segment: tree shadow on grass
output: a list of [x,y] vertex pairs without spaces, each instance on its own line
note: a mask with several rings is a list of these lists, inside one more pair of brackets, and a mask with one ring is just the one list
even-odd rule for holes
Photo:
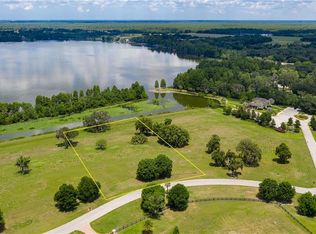
[[279,164],[289,164],[289,161],[288,160],[284,162],[280,161],[280,159],[279,158],[276,158],[272,159],[272,161],[277,162]]

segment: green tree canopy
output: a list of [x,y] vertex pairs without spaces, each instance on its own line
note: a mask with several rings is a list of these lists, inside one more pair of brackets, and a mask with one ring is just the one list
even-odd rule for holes
[[54,197],[54,201],[56,202],[55,206],[61,211],[63,212],[67,212],[75,210],[79,204],[77,201],[77,192],[75,188],[71,185],[64,184],[60,186]]
[[218,167],[224,167],[225,165],[225,152],[220,150],[215,150],[217,151],[213,151],[211,155],[212,160],[214,161],[214,165]]
[[278,158],[278,161],[281,163],[287,163],[289,158],[291,158],[292,154],[289,148],[285,143],[281,143],[278,147],[276,147],[275,153]]
[[32,158],[28,157],[20,156],[17,160],[15,165],[19,168],[19,173],[23,174],[21,175],[28,174],[30,172],[29,163],[30,165],[31,159]]
[[214,134],[214,136],[213,134],[206,146],[207,148],[207,153],[211,154],[212,153],[215,151],[219,150],[220,148],[220,137],[218,135]]
[[288,182],[281,182],[278,186],[278,190],[276,200],[283,203],[291,203],[292,200],[295,194],[295,188]]
[[136,145],[143,144],[147,142],[147,138],[144,134],[140,133],[142,134],[137,134],[132,137],[131,140],[131,144]]
[[311,127],[312,127],[313,131],[316,131],[316,120],[315,116],[312,116],[310,123]]
[[110,129],[110,125],[107,123],[109,122],[111,117],[110,116],[107,112],[103,111],[94,111],[90,116],[86,116],[83,121],[83,125],[90,128],[85,129],[90,132],[104,132],[109,129]]
[[259,185],[259,191],[258,196],[259,198],[268,202],[272,201],[276,199],[278,195],[278,183],[274,180],[267,178],[268,179],[264,179]]
[[143,211],[152,217],[159,217],[160,214],[165,206],[165,191],[163,187],[159,185],[152,187],[143,189],[142,191],[141,198],[141,207]]
[[160,86],[162,88],[166,88],[167,84],[166,86],[166,82],[165,79],[161,79]]
[[77,196],[80,201],[85,203],[92,202],[99,198],[100,194],[100,192],[99,190],[101,185],[97,182],[95,183],[92,178],[85,176],[83,177],[82,177],[80,182],[79,183],[77,188],[78,194]]
[[316,215],[316,195],[313,195],[309,192],[307,192],[299,197],[298,200],[298,205],[297,210],[299,214],[310,217],[315,217]]
[[243,167],[243,163],[242,158],[241,158],[233,152],[229,150],[228,151],[225,156],[225,164],[227,168],[230,172],[230,175],[233,177],[237,177],[239,172],[238,171],[240,168],[242,171]]
[[236,149],[243,161],[245,165],[250,166],[259,166],[259,163],[262,157],[262,152],[258,145],[250,140],[251,139],[243,139],[245,140],[241,140]]
[[0,209],[0,233],[4,231],[5,229],[5,222],[3,214],[3,213]]
[[147,182],[148,181],[152,181],[158,178],[159,177],[159,173],[156,166],[155,161],[154,159],[143,159],[139,162],[136,174],[137,179],[143,181]]
[[79,135],[79,132],[74,130],[70,130],[68,127],[64,127],[56,131],[56,138],[58,139],[62,139],[63,141],[62,146],[65,146],[63,147],[68,148],[70,145],[71,143],[74,147],[76,145],[73,140],[73,139]]
[[142,117],[138,119],[141,121],[136,121],[135,124],[136,131],[137,131],[141,134],[143,134],[147,136],[151,135],[153,131],[149,130],[153,128],[153,123],[151,119],[150,118]]
[[104,139],[99,139],[96,143],[96,149],[99,150],[105,150],[107,146],[107,141]]
[[170,144],[172,147],[179,148],[183,147],[187,145],[188,145],[190,137],[188,131],[178,126],[171,124],[173,125],[165,125],[161,127],[158,133],[161,138],[158,138],[158,142],[161,144],[166,145]]
[[167,204],[170,208],[170,209],[178,211],[183,211],[187,209],[189,200],[189,192],[185,186],[181,184],[177,184],[170,189],[167,195],[167,200],[168,200]]
[[159,83],[157,79],[155,82],[154,88],[155,86],[155,89],[158,89],[159,87]]

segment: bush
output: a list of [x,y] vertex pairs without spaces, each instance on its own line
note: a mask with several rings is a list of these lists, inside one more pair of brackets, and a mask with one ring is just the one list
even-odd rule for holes
[[95,111],[97,112],[93,112],[90,116],[86,116],[83,121],[83,125],[86,127],[90,127],[86,129],[86,131],[95,133],[100,132],[104,132],[109,129],[110,129],[110,125],[106,123],[108,123],[111,117],[110,116],[107,112],[101,111]]
[[146,143],[147,141],[147,137],[143,134],[138,134],[134,136],[133,136],[131,140],[131,144],[135,145],[142,144]]
[[172,121],[172,119],[168,118],[167,117],[164,121],[164,124],[167,125],[171,125]]
[[105,150],[107,146],[107,143],[105,139],[99,139],[96,143],[96,150]]
[[243,139],[245,140],[241,140],[236,149],[243,161],[245,165],[256,167],[254,166],[259,166],[259,163],[262,157],[262,152],[258,145],[253,142],[249,139]]
[[5,223],[3,213],[0,209],[0,233],[4,231],[5,229]]
[[101,187],[100,183],[98,182],[95,183],[92,178],[85,176],[83,177],[82,177],[80,182],[79,183],[77,188],[78,194],[78,198],[81,202],[85,203],[92,202],[99,198],[100,194],[99,188]]
[[285,143],[281,143],[278,147],[276,147],[275,153],[278,158],[278,161],[281,163],[287,163],[288,161],[288,159],[290,159],[292,154],[289,148]]
[[141,117],[139,120],[141,121],[136,121],[135,124],[136,131],[137,131],[141,134],[143,134],[147,136],[151,135],[151,133],[152,133],[150,129],[152,129],[153,125],[153,123],[151,119],[145,117]]
[[298,205],[297,210],[300,215],[309,216],[307,217],[312,217],[316,216],[316,195],[313,195],[309,192],[307,192],[299,197],[298,200]]
[[278,186],[278,190],[276,200],[283,203],[291,203],[293,198],[295,194],[295,188],[288,182],[281,182]]
[[77,192],[75,188],[71,185],[64,184],[60,186],[54,197],[54,201],[56,202],[55,206],[61,211],[63,212],[67,212],[75,210],[79,204],[77,201]]
[[225,106],[223,109],[223,114],[226,115],[231,115],[232,111],[232,108],[229,106]]
[[163,155],[159,155],[154,159],[144,159],[139,162],[136,174],[137,174],[137,179],[143,181],[152,181],[158,179],[170,178],[171,177],[172,169],[172,160],[170,160],[167,156]]
[[207,153],[211,154],[212,153],[215,151],[219,150],[220,148],[220,138],[219,136],[214,134],[214,136],[213,134],[206,146],[207,148]]
[[141,209],[150,216],[153,217],[159,217],[160,214],[165,206],[165,191],[163,187],[159,185],[157,186],[143,189],[142,191],[141,198],[142,199],[141,204]]
[[151,220],[146,220],[144,224],[144,228],[142,232],[144,234],[151,234],[153,233],[152,228],[153,228],[153,224]]
[[189,196],[189,192],[185,186],[181,184],[177,184],[171,188],[167,196],[168,203],[167,204],[170,208],[170,209],[178,211],[182,211],[186,210],[188,206]]
[[262,183],[259,184],[259,191],[258,196],[259,198],[268,202],[272,201],[276,199],[278,195],[278,184],[275,180],[269,179],[264,179]]
[[[187,145],[188,145],[190,137],[188,131],[178,126],[174,125],[166,125],[162,127],[161,128],[158,133],[161,138],[158,139],[158,143],[163,144],[169,146],[168,144],[170,144],[172,147],[179,148],[183,147]],[[167,141],[168,143],[167,145],[166,143]]]

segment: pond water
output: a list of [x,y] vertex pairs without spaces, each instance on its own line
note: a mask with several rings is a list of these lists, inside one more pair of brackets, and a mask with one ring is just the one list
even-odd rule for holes
[[36,95],[44,95],[49,96],[61,92],[71,92],[75,90],[90,88],[94,85],[99,85],[103,88],[115,85],[120,88],[127,87],[135,81],[139,81],[148,89],[152,88],[155,80],[166,79],[168,85],[172,85],[173,78],[179,73],[196,66],[194,61],[181,59],[173,54],[155,52],[143,47],[137,47],[126,44],[82,41],[78,42],[74,41],[61,42],[51,41],[41,41],[37,42],[0,43],[0,102],[11,102],[16,101],[34,103]]

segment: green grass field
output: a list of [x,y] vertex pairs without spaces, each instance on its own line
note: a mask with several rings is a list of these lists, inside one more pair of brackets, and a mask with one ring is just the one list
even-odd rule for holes
[[[274,204],[270,204],[247,201],[208,201],[206,202],[190,203],[188,209],[183,212],[175,212],[168,210],[158,219],[153,219],[154,229],[154,233],[164,233],[169,234],[175,226],[178,226],[181,233],[306,233],[303,229],[281,209]],[[91,225],[98,233],[108,233],[114,228],[118,228],[144,216],[140,208],[140,199],[117,209],[106,215],[91,223]],[[190,194],[190,199],[217,197],[256,198],[257,188],[230,186],[202,186],[200,187],[193,187],[189,188]],[[295,211],[294,204],[286,205],[288,210],[297,217],[312,231],[316,231],[315,218],[309,218],[297,215]],[[124,230],[119,233],[141,233],[145,221],[143,221]],[[130,217],[130,213],[133,213],[133,221]]]
[[[54,133],[39,136],[16,140],[0,142],[0,179],[1,183],[0,190],[0,204],[5,216],[8,229],[7,233],[37,233],[46,231],[73,219],[104,202],[101,198],[94,203],[79,206],[75,212],[66,214],[58,212],[54,205],[53,197],[59,186],[64,183],[70,183],[77,185],[81,177],[87,174],[71,149],[58,148]],[[245,138],[249,138],[258,143],[263,152],[263,158],[258,168],[244,168],[240,178],[247,179],[262,180],[268,176],[279,181],[287,180],[296,185],[307,187],[315,187],[316,170],[313,165],[305,142],[302,133],[298,134],[290,133],[282,134],[270,129],[261,127],[251,121],[243,121],[230,116],[224,116],[221,110],[203,109],[193,109],[185,111],[153,116],[151,118],[161,121],[168,117],[173,119],[173,122],[187,129],[191,135],[190,145],[179,150],[206,173],[208,178],[229,178],[225,169],[209,166],[210,156],[205,153],[205,145],[212,134],[218,134],[222,140],[222,148],[226,150],[230,149],[234,150],[239,141]],[[139,183],[135,178],[136,166],[140,158],[154,157],[159,153],[164,153],[177,160],[172,150],[156,143],[157,137],[151,137],[145,145],[133,146],[128,143],[134,131],[133,126],[134,120],[122,123],[105,134],[81,133],[78,138],[79,142],[77,149],[96,179],[101,182],[104,193],[112,195],[138,187]],[[291,162],[285,165],[278,164],[273,161],[275,147],[283,141],[290,147],[293,154]],[[21,155],[30,156],[32,161],[30,166],[32,170],[30,174],[23,176],[17,173],[17,169],[14,165],[16,160]],[[182,169],[175,167],[174,178],[189,176],[196,172],[183,160],[178,162]],[[105,138],[108,142],[108,149],[103,153],[94,151],[94,143],[101,138]]]
[[285,45],[292,44],[296,42],[299,42],[301,38],[299,37],[282,36],[273,36],[271,37],[272,39],[272,44],[276,44]]
[[61,125],[69,123],[78,122],[82,121],[84,116],[90,115],[94,111],[107,111],[112,117],[117,116],[126,115],[134,113],[138,113],[146,111],[147,112],[154,111],[160,109],[167,108],[171,107],[177,103],[174,101],[168,101],[163,105],[153,105],[149,100],[137,102],[127,104],[134,107],[135,111],[122,107],[122,104],[94,109],[87,110],[81,113],[69,115],[70,116],[63,116],[47,118],[41,118],[36,120],[32,120],[8,125],[0,125],[0,134],[8,134],[18,132],[23,132],[32,130],[39,129],[47,128]]

